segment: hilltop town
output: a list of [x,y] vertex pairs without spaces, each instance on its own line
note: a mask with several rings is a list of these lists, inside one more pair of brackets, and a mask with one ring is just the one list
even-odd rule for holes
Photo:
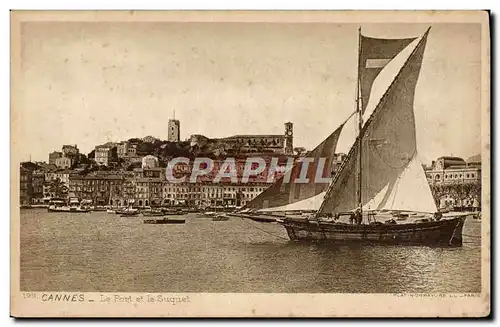
[[[237,174],[241,177],[247,157],[259,156],[269,163],[274,157],[283,168],[288,157],[299,157],[305,153],[305,148],[293,147],[293,125],[290,121],[284,124],[284,133],[280,135],[237,135],[224,138],[209,138],[203,135],[192,135],[186,140],[180,141],[180,121],[175,119],[169,120],[167,141],[151,136],[97,145],[88,155],[80,153],[77,145],[63,145],[60,151],[54,151],[48,154],[48,162],[22,162],[20,168],[20,205],[25,206],[46,206],[52,199],[73,197],[92,203],[97,206],[158,206],[223,207],[227,208],[243,206],[263,191],[272,183],[267,177],[267,169],[260,174],[251,177],[247,183],[235,183],[230,180],[224,180],[220,183],[212,183],[215,176],[211,173],[195,182],[170,183],[165,176],[165,168],[172,159],[182,157],[186,158],[205,157],[213,160],[214,166],[218,168],[226,157],[235,158]],[[438,207],[472,210],[479,210],[481,203],[481,161],[479,155],[466,160],[455,157],[441,157],[424,168]],[[193,167],[188,164],[175,164],[174,175],[185,176],[190,173]],[[333,169],[339,169],[346,155],[339,152],[334,158]],[[279,178],[284,172],[277,170],[274,177]]]
[[[76,197],[81,200],[87,200],[98,206],[117,206],[132,205],[143,206],[178,205],[204,207],[236,207],[243,206],[266,188],[269,184],[265,173],[253,177],[243,185],[236,185],[229,180],[218,184],[210,183],[214,176],[207,176],[196,183],[169,183],[165,177],[165,168],[170,160],[180,157],[191,158],[203,156],[212,159],[216,167],[227,157],[235,158],[238,173],[241,177],[246,157],[259,156],[267,160],[278,158],[281,163],[291,156],[299,156],[306,150],[302,148],[293,148],[293,123],[285,123],[285,132],[281,135],[239,135],[216,139],[194,134],[186,141],[180,141],[180,121],[171,118],[168,127],[168,139],[163,140],[150,136],[142,138],[133,138],[116,143],[110,142],[98,145],[87,155],[80,153],[77,145],[63,145],[60,151],[54,151],[48,154],[48,162],[21,162],[20,173],[20,205],[46,205],[54,198]],[[187,175],[193,168],[185,164],[177,164],[174,171],[175,175]],[[276,177],[283,173],[278,171]]]

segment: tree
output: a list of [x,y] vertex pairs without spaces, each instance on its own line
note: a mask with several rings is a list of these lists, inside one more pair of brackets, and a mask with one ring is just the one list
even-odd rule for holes
[[93,150],[87,155],[88,159],[95,160],[95,150]]
[[49,187],[50,193],[54,194],[54,196],[58,198],[66,196],[68,192],[68,187],[58,178],[54,179],[49,182]]
[[128,166],[126,170],[128,171],[132,171],[136,168],[140,168],[142,166],[141,162],[136,162],[132,163]]
[[437,205],[439,205],[439,201],[442,197],[447,196],[452,197],[455,201],[455,206],[459,206],[462,207],[464,202],[463,201],[467,199],[476,199],[480,206],[481,202],[481,183],[466,183],[462,181],[458,181],[450,184],[437,184],[431,185],[431,190]]
[[79,154],[80,158],[79,159],[79,163],[82,164],[89,164],[90,162],[88,158],[85,154]]
[[132,138],[127,141],[130,143],[138,143],[136,144],[140,143],[143,143],[143,141],[139,138]]
[[478,201],[478,204],[480,208],[481,206],[482,195],[481,188],[481,183],[479,182],[474,182],[476,183],[472,183],[471,191],[471,196]]
[[434,184],[430,186],[436,205],[438,208],[440,203],[439,203],[441,198],[445,195],[446,195],[448,191],[444,185],[440,184]]

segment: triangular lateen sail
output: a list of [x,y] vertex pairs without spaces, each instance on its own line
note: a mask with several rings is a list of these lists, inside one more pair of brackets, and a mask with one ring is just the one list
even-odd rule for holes
[[[341,170],[328,190],[325,200],[320,209],[320,213],[326,213],[350,211],[358,207],[357,186],[357,178],[360,141],[361,143],[361,200],[363,206],[376,198],[386,188],[384,198],[376,200],[387,204],[388,197],[396,186],[399,178],[416,155],[416,136],[413,106],[415,90],[419,75],[428,33],[428,31],[420,40],[380,100],[370,118],[365,124]],[[398,188],[399,192],[405,192],[412,196],[412,190],[405,190]]]
[[418,158],[418,156],[414,156],[414,158],[398,178],[393,188],[391,193],[384,197],[385,201],[380,202],[378,205],[377,210],[402,210],[429,213],[433,213],[437,211],[437,207],[424,171],[421,162]]
[[243,209],[248,209],[257,210],[284,206],[293,203],[301,201],[315,196],[323,192],[328,188],[329,184],[324,182],[318,183],[316,177],[319,165],[323,165],[322,173],[319,177],[330,178],[332,173],[332,165],[338,140],[344,124],[342,124],[320,144],[314,149],[301,158],[303,160],[309,158],[312,162],[309,163],[306,177],[310,181],[306,183],[295,183],[296,179],[300,177],[303,165],[300,161],[295,163],[291,169],[281,177],[272,185],[243,207]]
[[385,66],[416,38],[394,39],[385,39],[373,38],[360,35],[359,73],[362,113],[366,109],[374,80]]
[[326,190],[314,196],[297,202],[288,204],[284,206],[258,210],[261,212],[280,212],[301,211],[317,211],[320,207],[323,201],[324,201],[324,197],[326,193]]

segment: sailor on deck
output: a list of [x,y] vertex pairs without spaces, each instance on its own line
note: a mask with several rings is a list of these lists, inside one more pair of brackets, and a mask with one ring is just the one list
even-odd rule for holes
[[359,207],[355,209],[352,214],[351,214],[349,219],[351,224],[358,224],[358,225],[362,223],[362,213],[360,208]]
[[362,215],[361,208],[358,207],[355,211],[354,213],[354,217],[356,224],[360,225],[362,222]]

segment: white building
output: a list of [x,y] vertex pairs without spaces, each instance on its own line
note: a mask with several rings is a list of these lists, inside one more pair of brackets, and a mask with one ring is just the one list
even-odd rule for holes
[[142,158],[142,168],[155,168],[159,167],[158,159],[154,156],[150,155],[148,155]]

